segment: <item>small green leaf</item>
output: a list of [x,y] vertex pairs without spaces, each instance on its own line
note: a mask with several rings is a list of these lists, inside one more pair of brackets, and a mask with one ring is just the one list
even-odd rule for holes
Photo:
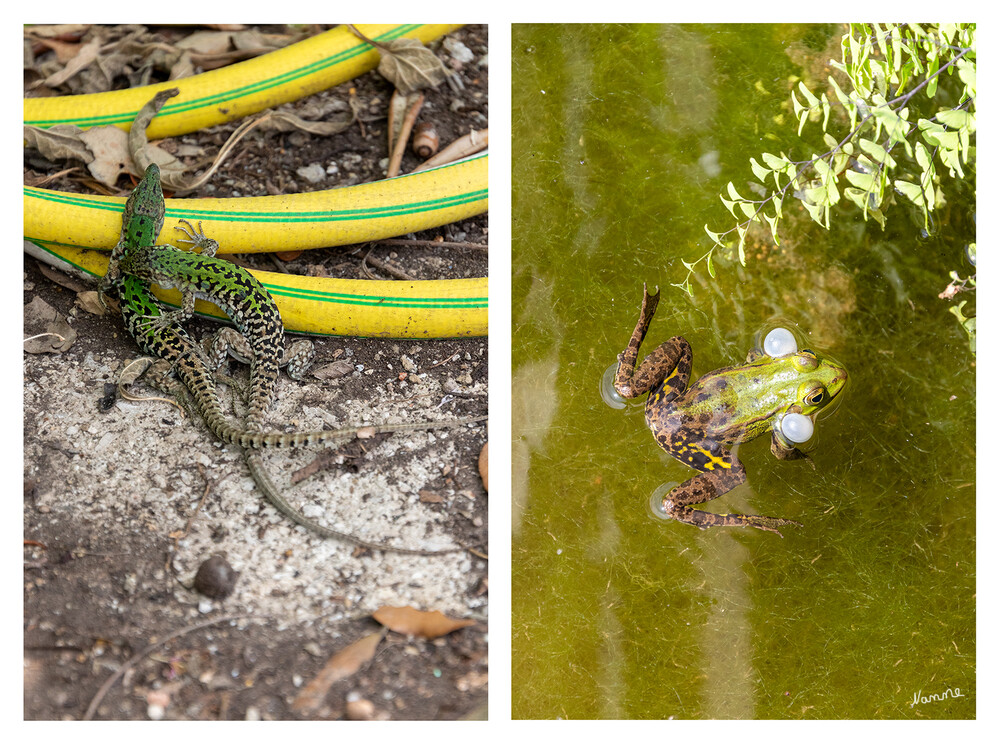
[[[883,125],[889,138],[889,146],[906,138],[908,128],[906,123],[897,113],[897,112],[886,106],[881,106],[874,109],[872,112],[877,121]],[[876,134],[876,140],[879,136]]]
[[875,60],[872,60],[870,67],[871,67],[873,82],[875,88],[880,95],[884,97],[887,93],[888,87],[887,81],[888,75],[888,67],[886,63]]
[[755,158],[751,158],[750,161],[752,170],[754,174],[762,183],[766,181],[767,177],[771,174],[771,170],[759,164]]
[[819,100],[807,87],[804,82],[800,81],[798,88],[805,98],[810,108],[814,108],[819,104]]
[[801,112],[805,110],[805,106],[801,104],[796,96],[794,90],[791,93],[794,114],[798,117]]
[[787,158],[776,156],[770,153],[764,152],[761,156],[764,162],[770,169],[775,171],[783,169],[788,163]]
[[863,210],[866,210],[867,204],[867,192],[861,189],[852,187],[844,188],[844,195],[853,203]]
[[956,64],[958,71],[959,77],[966,87],[971,97],[974,97],[976,93],[976,67],[964,59],[960,59]]
[[936,93],[938,81],[937,73],[939,68],[939,59],[936,54],[935,54],[929,62],[928,69],[928,76],[929,80],[925,90],[925,92],[928,98],[933,98]]
[[923,184],[924,188],[923,193],[926,206],[929,211],[934,209],[936,198],[935,189],[933,183],[933,179],[928,178],[925,179]]
[[707,224],[704,227],[705,231],[712,241],[719,246],[723,246],[720,233],[712,232],[714,231],[709,230]]
[[847,180],[854,186],[866,192],[870,192],[875,190],[875,185],[873,177],[870,173],[864,173],[853,170],[846,170],[844,174]]
[[827,204],[827,189],[822,186],[805,189],[804,193],[805,201],[812,204]]
[[932,159],[925,145],[921,142],[917,142],[914,150],[915,158],[923,173],[926,173],[932,170]]
[[969,128],[971,132],[975,132],[975,116],[964,110],[952,109],[941,109],[934,117],[945,126],[955,129]]
[[838,175],[844,172],[850,162],[850,153],[840,152],[834,155],[833,172]]
[[885,59],[890,59],[890,53],[888,50],[883,37],[883,33],[878,24],[874,22],[874,37],[880,52]]
[[923,190],[915,184],[899,179],[893,181],[893,186],[901,192],[907,198],[916,205],[923,208],[925,205],[923,197]]
[[848,96],[846,95],[832,76],[828,76],[828,82],[833,88],[838,101],[847,109],[851,109],[853,105]]
[[825,201],[827,205],[834,205],[840,201],[840,194],[836,184],[836,180],[832,178],[825,184],[826,192]]
[[885,230],[885,217],[880,209],[875,208],[875,209],[867,209],[866,222],[867,220],[867,215],[872,216],[880,225],[883,231]]
[[893,24],[890,31],[894,64],[894,68],[896,72],[899,72],[901,68],[902,49],[899,25]]
[[799,115],[799,126],[797,132],[798,136],[801,136],[805,124],[808,118],[808,110],[803,110]]
[[822,206],[803,201],[803,205],[814,221],[823,226],[823,213],[824,209]]
[[885,149],[876,143],[866,139],[862,138],[858,140],[861,149],[870,155],[875,162],[884,163],[888,155]]

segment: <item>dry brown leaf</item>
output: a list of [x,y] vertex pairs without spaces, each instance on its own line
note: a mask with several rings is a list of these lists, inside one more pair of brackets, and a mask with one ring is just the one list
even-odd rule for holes
[[434,87],[447,79],[450,73],[432,51],[426,47],[418,39],[401,38],[385,42],[378,42],[364,36],[355,26],[348,24],[348,28],[362,40],[376,48],[380,55],[380,61],[377,71],[405,95],[419,90]]
[[412,128],[422,106],[425,98],[422,93],[413,93],[405,95],[396,89],[393,94],[390,104],[389,127],[389,141],[390,157],[387,169],[387,177],[392,178],[399,174],[402,159]]
[[484,487],[488,491],[488,441],[482,448],[478,460],[478,468]]
[[[36,265],[44,276],[58,285],[76,293],[87,292],[89,285],[81,282],[77,279],[40,261]],[[95,314],[104,315],[103,311]]]
[[128,133],[116,127],[112,126],[103,126],[85,130],[80,133],[80,139],[88,148],[93,158],[88,164],[88,169],[95,179],[107,186],[114,188],[118,177],[124,172],[128,171],[129,156],[128,151]]
[[32,339],[24,341],[23,350],[29,353],[55,353],[66,351],[75,341],[77,333],[57,310],[37,296],[23,309],[23,323],[25,336]]
[[200,54],[222,54],[231,48],[231,34],[227,32],[213,31],[197,31],[176,42],[173,46]]
[[107,313],[100,301],[96,291],[85,291],[77,295],[76,304],[88,313],[99,316],[103,316]]
[[231,42],[236,49],[246,51],[250,50],[264,53],[287,46],[301,39],[301,35],[275,34],[265,34],[256,29],[248,29],[232,35]]
[[67,42],[56,39],[38,39],[39,44],[55,52],[57,62],[64,65],[79,53],[80,46],[78,42]]
[[193,76],[195,68],[189,51],[184,51],[173,64],[170,69],[169,80],[178,80]]
[[374,656],[375,651],[384,634],[383,632],[376,632],[363,637],[341,650],[331,657],[317,675],[305,686],[292,703],[293,710],[300,712],[314,712],[322,706],[324,699],[332,684],[355,673]]
[[437,611],[429,612],[420,611],[412,607],[391,607],[385,606],[374,612],[373,617],[384,626],[400,634],[412,635],[432,639],[445,635],[455,630],[475,624],[475,620],[466,619],[464,620],[452,619]]
[[292,131],[296,129],[322,136],[329,136],[345,130],[354,122],[354,114],[349,111],[342,111],[331,114],[330,119],[325,121],[308,121],[286,111],[279,110],[271,112],[266,122],[262,123],[261,128],[276,131]]
[[400,38],[377,46],[381,56],[378,72],[405,94],[436,86],[448,78],[449,73],[437,56],[417,39]]
[[27,27],[26,32],[29,36],[55,38],[79,38],[90,28],[90,24],[57,24],[55,25],[38,25]]
[[[37,149],[42,156],[51,161],[78,160],[86,163],[92,176],[113,191],[119,175],[126,169],[121,166],[130,162],[127,133],[114,126],[95,127],[84,130],[72,125],[57,125],[48,129],[29,126],[23,126],[23,136],[27,146]],[[182,170],[176,158],[158,147],[150,145],[146,147],[146,158],[160,165],[162,171],[169,174]],[[139,175],[144,171],[140,170],[133,175]]]
[[47,78],[44,84],[50,87],[57,87],[89,65],[96,59],[101,46],[101,39],[96,37],[80,47],[78,53],[63,69]]
[[56,125],[47,129],[26,125],[23,128],[23,136],[27,146],[37,149],[42,156],[51,161],[73,159],[88,163],[93,160],[93,156],[80,137],[82,130],[74,125]]
[[340,360],[319,366],[311,370],[311,374],[317,378],[327,380],[340,378],[354,371],[354,365],[348,360]]

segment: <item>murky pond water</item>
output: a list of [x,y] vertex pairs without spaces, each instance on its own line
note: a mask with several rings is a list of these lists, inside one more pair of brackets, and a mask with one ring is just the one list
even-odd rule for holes
[[[827,233],[787,200],[780,248],[751,239],[746,267],[718,262],[715,280],[701,267],[693,280],[693,298],[672,287],[710,246],[703,225],[719,231],[733,226],[717,195],[730,179],[741,189],[752,178],[748,158],[797,147],[788,99],[789,77],[803,77],[814,90],[827,74],[823,62],[839,54],[835,26],[574,26],[514,26],[513,37],[513,434],[513,715],[518,718],[861,718],[971,717],[975,716],[975,363],[967,338],[937,295],[961,263],[962,245],[973,240],[972,197],[937,215],[937,234],[925,238],[903,207],[891,208],[886,232],[843,209]],[[773,459],[765,436],[738,449],[750,480],[706,509],[780,516],[803,522],[780,537],[754,529],[692,527],[655,518],[648,503],[655,488],[694,474],[660,450],[643,421],[641,402],[615,410],[599,394],[600,378],[624,348],[637,318],[643,283],[661,287],[662,298],[643,350],[679,334],[694,348],[694,377],[743,360],[758,330],[778,317],[847,367],[851,381],[836,412],[819,420],[809,451],[816,466]],[[948,691],[962,695],[914,704],[914,698]]]

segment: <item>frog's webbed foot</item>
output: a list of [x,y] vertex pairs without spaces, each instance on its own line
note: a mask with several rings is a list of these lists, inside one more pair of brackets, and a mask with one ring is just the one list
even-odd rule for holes
[[739,525],[750,526],[765,531],[777,534],[780,537],[784,537],[776,527],[790,525],[801,527],[804,525],[799,522],[784,518],[755,515],[725,514],[725,516],[729,516],[736,517],[740,519]]
[[647,286],[644,282],[643,287],[643,298],[640,313],[640,318],[644,319],[648,317],[646,324],[648,325],[648,321],[652,319],[659,302],[660,294],[659,286],[656,287],[655,293],[651,294],[648,291]]
[[717,526],[748,526],[783,536],[777,527],[791,525],[802,527],[802,523],[789,519],[758,515],[751,515],[728,513],[713,513],[700,510],[679,504],[668,495],[663,500],[663,509],[666,515],[679,521],[695,525],[702,529],[706,529]]
[[721,514],[704,511],[690,507],[695,504],[708,502],[726,493],[746,481],[745,468],[731,452],[721,449],[716,454],[715,469],[704,471],[695,477],[680,484],[664,496],[662,506],[664,514],[676,520],[706,529],[716,526],[748,526],[781,535],[777,527],[788,525],[803,526],[799,522],[778,517],[727,513]]

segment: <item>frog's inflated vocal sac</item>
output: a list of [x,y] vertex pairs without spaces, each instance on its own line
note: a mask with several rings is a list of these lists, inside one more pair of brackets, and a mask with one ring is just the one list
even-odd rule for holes
[[640,316],[626,350],[619,355],[614,387],[623,398],[634,398],[649,392],[645,409],[646,420],[659,445],[673,457],[701,473],[670,490],[661,504],[666,516],[704,528],[723,525],[748,526],[779,534],[778,526],[802,524],[785,518],[751,515],[710,513],[690,507],[719,497],[747,480],[744,466],[726,446],[746,442],[770,430],[772,454],[780,460],[807,458],[781,431],[781,419],[787,413],[799,413],[812,419],[838,395],[848,381],[845,368],[806,349],[775,358],[754,349],[748,355],[746,364],[724,368],[706,374],[688,387],[692,363],[692,349],[685,339],[677,335],[654,349],[636,369],[639,348],[646,334],[659,300],[659,291],[650,295],[645,286]]

